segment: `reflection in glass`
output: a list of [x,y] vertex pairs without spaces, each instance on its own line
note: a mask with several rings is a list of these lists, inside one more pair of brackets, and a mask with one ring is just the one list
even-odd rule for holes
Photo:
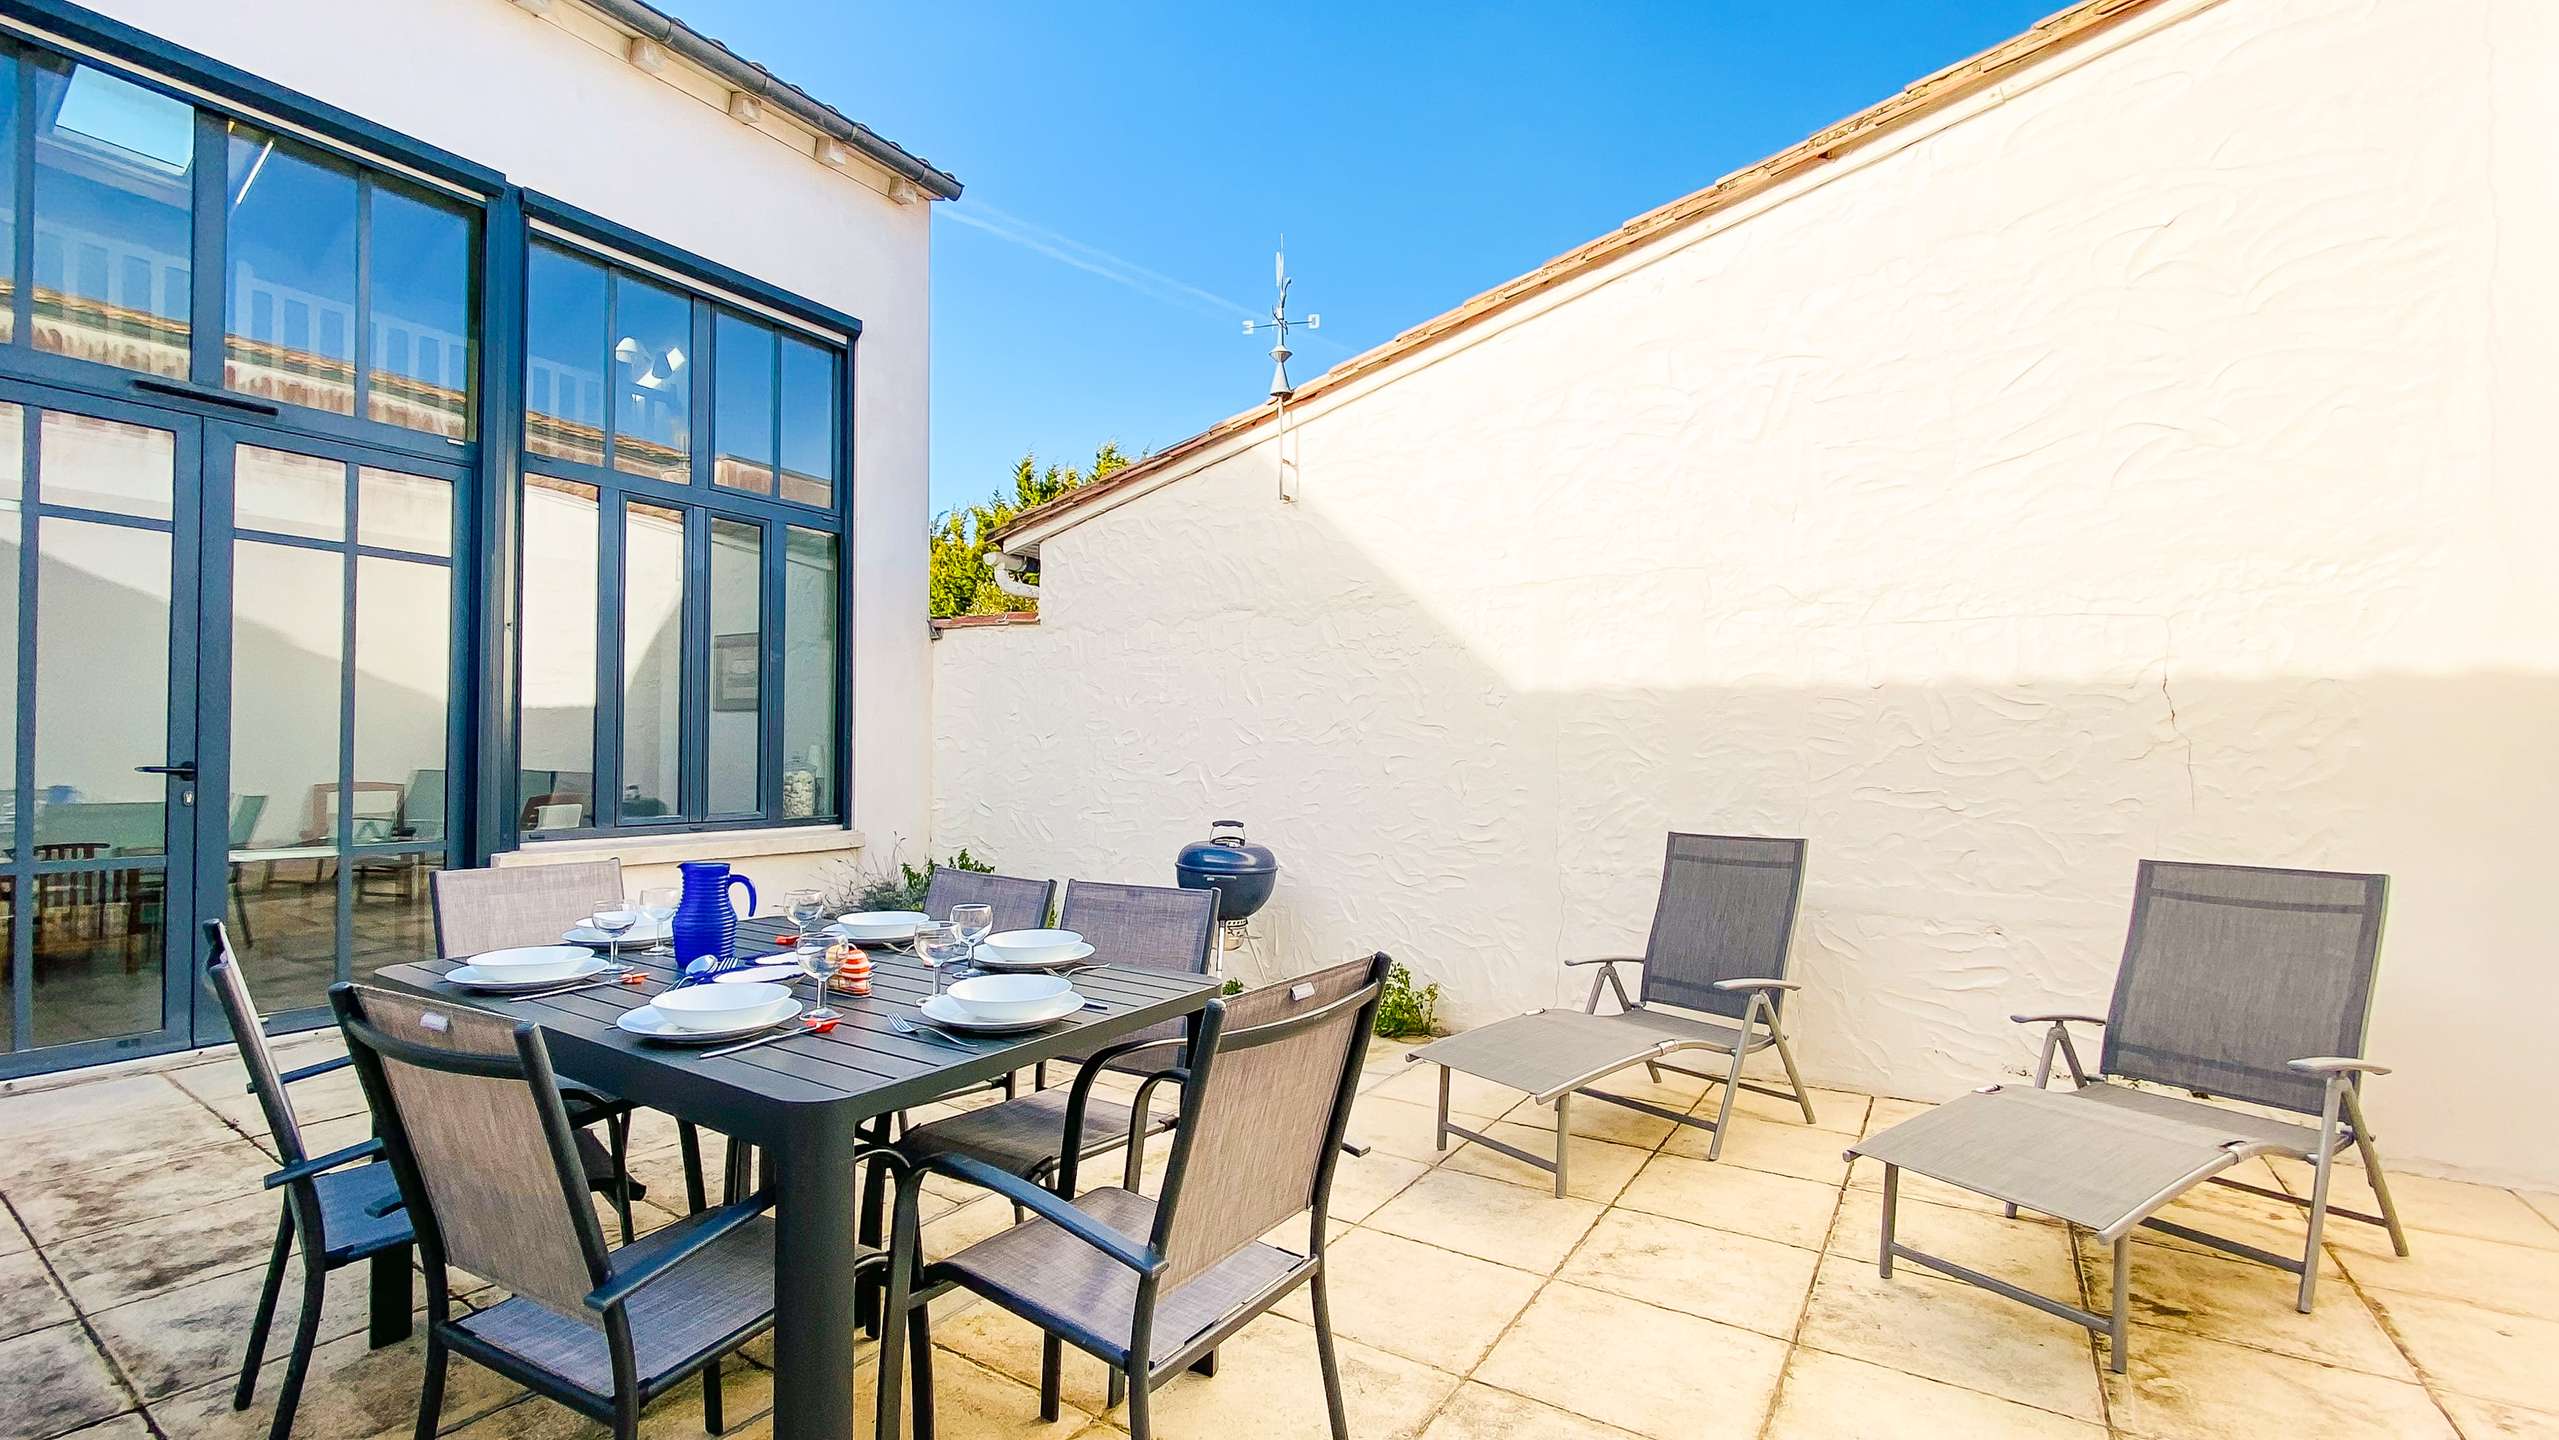
[[16,954],[14,921],[18,883],[15,876],[0,875],[0,1054],[14,1047],[15,1035],[15,1016]]
[[168,431],[47,409],[41,413],[39,457],[40,497],[48,503],[166,520],[171,516],[175,440]]
[[780,437],[781,497],[822,507],[832,505],[838,435],[836,358],[831,352],[786,336],[781,341],[781,402]]
[[41,54],[34,58],[38,130],[34,140],[34,344],[38,350],[168,376],[187,374],[190,327],[193,111],[183,103],[89,66]]
[[838,617],[839,589],[836,536],[798,527],[787,528],[784,637],[786,644],[782,695],[784,764],[780,808],[781,819],[801,819],[835,814],[837,807],[835,744],[838,697]]
[[451,572],[446,566],[366,556],[357,560],[354,769],[357,786],[387,786],[392,803],[388,824],[377,828],[359,798],[355,838],[360,845],[444,838],[446,817],[446,764],[450,653]]
[[240,539],[234,545],[231,732],[233,801],[230,856],[240,928],[235,937],[257,968],[260,1004],[275,1010],[319,1003],[335,972],[342,632],[346,559],[340,553]]
[[714,436],[715,443],[714,484],[769,495],[773,493],[775,344],[773,333],[764,326],[721,312],[715,319],[714,377],[715,399]]
[[369,467],[359,469],[358,541],[365,546],[436,555],[450,555],[452,542],[452,486],[441,479]]
[[592,810],[597,691],[599,499],[595,488],[539,475],[526,475],[523,489],[519,664],[519,824],[526,833],[581,828],[595,822]]
[[624,673],[621,816],[629,820],[680,814],[679,765],[681,729],[684,544],[684,512],[676,509],[633,502],[627,508],[624,553],[623,665]]
[[422,198],[376,179],[372,184],[368,225],[369,325],[367,414],[371,419],[457,439],[466,436],[473,390],[470,307],[475,228],[468,213]]
[[158,868],[118,865],[59,871],[28,877],[33,900],[33,1047],[148,1033],[162,1028],[166,878]]
[[354,413],[358,242],[357,183],[352,171],[290,141],[233,121],[228,136],[224,385],[230,390],[344,415]]
[[163,777],[136,773],[135,766],[167,764],[169,610],[171,543],[167,532],[48,516],[39,528],[35,671],[34,856],[40,860],[96,860],[165,854],[164,814],[169,784]]
[[431,898],[434,872],[444,867],[441,854],[369,855],[356,860],[350,940],[352,972],[361,977],[387,965],[415,960],[436,954]]
[[333,459],[243,445],[235,449],[235,479],[234,523],[237,528],[327,540],[343,539],[345,524],[345,463]]
[[537,453],[593,464],[603,463],[605,411],[603,365],[606,349],[605,273],[600,267],[538,243],[529,250],[527,305],[526,447]]
[[708,752],[708,812],[714,814],[753,813],[761,809],[760,737],[762,649],[762,526],[752,522],[715,518],[711,523],[709,612],[712,641]]
[[[13,855],[15,846],[16,768],[19,589],[21,575],[24,411],[16,404],[0,403],[0,768],[0,843],[0,859]],[[7,980],[6,966],[0,966],[0,999],[5,999]],[[0,1037],[6,1034],[6,1020],[0,1020]],[[7,52],[0,49],[0,60],[7,59]],[[0,938],[0,951],[9,942]]]
[[[15,338],[14,298],[16,293],[15,250],[18,217],[16,207],[18,164],[18,72],[16,47],[0,45],[0,344]],[[0,974],[0,999],[7,995],[5,972]],[[0,1019],[0,1037],[6,1034],[6,1019]]]
[[690,478],[690,303],[686,298],[619,273],[614,278],[614,467],[624,472],[682,484]]

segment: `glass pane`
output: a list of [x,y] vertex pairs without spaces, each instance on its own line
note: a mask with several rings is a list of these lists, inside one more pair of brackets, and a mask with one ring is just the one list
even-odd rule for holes
[[35,859],[102,860],[164,854],[167,780],[135,772],[135,766],[167,764],[170,536],[155,530],[48,516],[40,527],[35,668]]
[[[24,412],[19,405],[0,403],[0,860],[15,853],[16,768],[19,590],[21,576]],[[6,1000],[6,967],[0,965],[0,1000]],[[0,1016],[0,1034],[6,1034],[7,1018]],[[9,52],[0,48],[0,61],[6,61]],[[0,952],[10,943],[0,936]]]
[[15,1047],[15,988],[16,962],[14,916],[19,881],[14,876],[0,875],[0,1054]]
[[376,181],[370,202],[368,273],[369,329],[367,414],[371,419],[457,439],[466,436],[474,388],[470,309],[476,230],[470,215]]
[[690,303],[686,298],[618,273],[614,278],[614,466],[621,471],[678,483],[688,481],[690,471]]
[[[447,566],[366,556],[359,558],[356,633],[354,774],[357,791],[357,844],[441,839],[445,836],[447,727],[449,716],[451,573]],[[389,800],[389,815],[369,814],[364,803],[368,791]]]
[[593,824],[593,779],[597,689],[599,499],[595,487],[529,474],[524,484],[519,661],[519,822],[524,831],[576,829]]
[[592,464],[603,463],[604,387],[602,364],[606,350],[605,275],[601,268],[547,246],[534,245],[529,252],[527,311],[526,447],[534,452]]
[[343,539],[345,526],[345,463],[332,459],[243,445],[235,450],[235,527],[332,541]]
[[782,777],[781,818],[799,819],[838,814],[836,767],[839,583],[836,536],[790,526],[787,549],[783,723],[784,769]]
[[438,478],[366,467],[359,469],[358,537],[362,545],[437,555],[450,555],[452,540],[452,485]]
[[762,526],[751,522],[715,518],[711,526],[709,610],[712,641],[708,752],[708,812],[727,815],[760,813],[762,807],[760,781],[762,634]]
[[780,436],[781,494],[784,499],[831,507],[838,437],[836,404],[838,388],[834,353],[785,336],[781,342],[782,402]]
[[715,321],[714,385],[716,398],[714,483],[766,495],[773,494],[775,349],[773,333],[765,327],[722,312]]
[[174,440],[168,431],[57,411],[41,413],[39,466],[41,499],[47,503],[164,519],[171,517]]
[[364,855],[354,860],[351,954],[352,973],[361,977],[387,965],[433,956],[436,952],[431,901],[434,872],[445,867],[439,854]]
[[44,1046],[151,1032],[162,1028],[166,877],[156,867],[104,866],[43,874],[29,878],[35,902],[33,946],[33,1045]]
[[[0,45],[0,344],[15,338],[14,298],[17,287],[15,269],[17,222],[16,204],[18,167],[17,120],[19,91],[16,47]],[[7,976],[0,972],[0,999],[7,996]],[[6,1035],[8,1019],[0,1016],[0,1036]],[[0,949],[8,943],[0,938]]]
[[670,508],[632,502],[627,509],[624,555],[623,669],[623,768],[620,813],[627,820],[680,814],[680,766],[684,545],[684,512]]
[[357,184],[351,171],[293,143],[234,122],[228,134],[225,306],[226,330],[224,381],[226,388],[284,403],[344,414],[353,413],[357,282]]
[[187,374],[190,327],[193,111],[183,103],[93,68],[50,57],[36,58],[34,346],[42,351],[169,376]]
[[345,555],[241,539],[233,551],[230,866],[235,903],[246,914],[239,940],[257,967],[259,1003],[270,1010],[318,1004],[335,975],[337,949],[335,927]]

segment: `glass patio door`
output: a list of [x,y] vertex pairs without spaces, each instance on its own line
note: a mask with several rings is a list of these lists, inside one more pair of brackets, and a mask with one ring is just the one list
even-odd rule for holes
[[462,740],[454,652],[456,496],[462,472],[348,445],[227,424],[207,425],[204,706],[210,733],[204,793],[224,797],[220,832],[206,836],[207,885],[221,888],[204,913],[224,913],[264,1011],[316,1013],[331,982],[432,952],[431,875],[449,860]]
[[7,766],[0,804],[0,1074],[17,1074],[190,1044],[194,1015],[186,941],[197,795],[196,699],[199,421],[153,409],[14,386],[0,391],[0,698],[0,754]]

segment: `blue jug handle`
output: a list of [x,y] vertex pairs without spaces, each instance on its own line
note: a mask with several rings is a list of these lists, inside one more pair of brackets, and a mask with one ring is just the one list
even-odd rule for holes
[[747,895],[747,905],[746,916],[751,919],[756,915],[758,907],[757,893],[751,881],[743,875],[733,874],[726,880],[726,886],[745,886]]

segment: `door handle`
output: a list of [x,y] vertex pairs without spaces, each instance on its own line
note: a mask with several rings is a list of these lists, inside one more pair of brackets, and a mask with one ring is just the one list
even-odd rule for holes
[[155,774],[173,777],[185,783],[194,783],[197,779],[197,768],[193,761],[167,765],[147,765],[134,767],[137,773]]

